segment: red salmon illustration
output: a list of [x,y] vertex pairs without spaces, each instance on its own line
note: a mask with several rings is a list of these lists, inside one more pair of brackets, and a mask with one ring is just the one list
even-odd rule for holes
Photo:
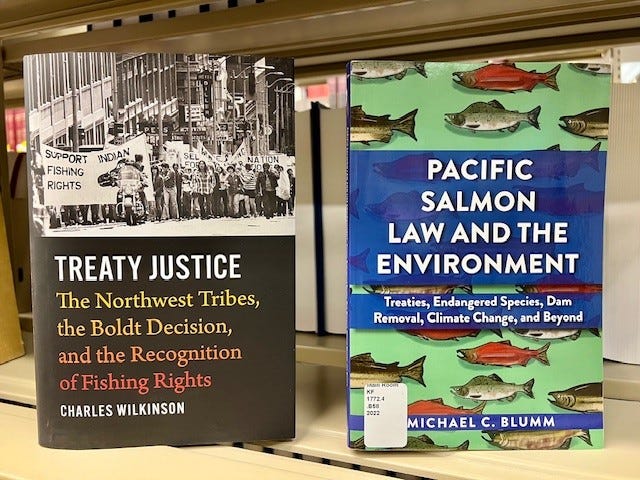
[[408,415],[462,415],[481,414],[487,402],[481,402],[478,406],[471,409],[467,409],[460,407],[455,407],[444,404],[442,398],[436,398],[438,399],[422,400],[414,402],[408,405]]
[[539,285],[518,285],[517,290],[521,293],[583,293],[587,294],[594,293],[598,293],[602,292],[602,285],[598,284],[550,285],[541,284]]
[[508,366],[517,365],[526,366],[531,359],[536,359],[545,365],[549,365],[547,354],[550,342],[535,351],[528,348],[521,348],[513,346],[509,340],[499,342],[490,342],[475,348],[469,349],[461,349],[457,350],[459,358],[473,364],[500,366]]
[[[432,329],[410,329],[408,330],[401,330],[405,333],[426,340],[434,340],[438,341],[451,340],[458,340],[459,338],[470,337],[475,337],[482,331],[478,329],[444,329],[440,330]],[[500,330],[495,330],[491,329],[490,331],[501,337],[503,336]]]
[[513,64],[503,64],[491,64],[471,71],[459,72],[453,72],[454,82],[469,88],[509,92],[513,92],[522,90],[531,92],[539,83],[558,91],[559,90],[556,79],[556,75],[560,69],[560,65],[545,73],[538,73],[534,70],[529,72],[518,68]]

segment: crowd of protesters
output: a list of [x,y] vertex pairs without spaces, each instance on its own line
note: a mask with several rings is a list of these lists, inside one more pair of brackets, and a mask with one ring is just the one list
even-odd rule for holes
[[[294,214],[295,194],[295,177],[292,167],[285,171],[282,165],[265,163],[261,165],[239,163],[225,166],[209,164],[199,160],[196,170],[184,169],[176,163],[170,166],[167,162],[153,164],[150,179],[144,171],[141,156],[136,155],[135,163],[131,162],[140,172],[139,200],[144,207],[143,220],[155,222],[196,218],[204,219],[219,218],[245,218],[262,216],[267,219]],[[51,228],[78,224],[87,225],[122,221],[115,204],[107,205],[90,205],[62,206],[59,217],[52,215]],[[113,170],[111,181],[116,184],[122,168]],[[153,186],[153,197],[147,198],[144,190],[146,186]]]
[[184,171],[176,162],[170,167],[166,162],[152,168],[152,179],[155,201],[151,208],[152,212],[151,221],[161,221],[166,219],[215,218],[245,218],[263,216],[268,219],[278,216],[294,215],[295,177],[291,168],[284,172],[283,166],[264,163],[259,171],[254,170],[254,166],[249,163],[223,166],[208,164],[201,160],[193,171]]

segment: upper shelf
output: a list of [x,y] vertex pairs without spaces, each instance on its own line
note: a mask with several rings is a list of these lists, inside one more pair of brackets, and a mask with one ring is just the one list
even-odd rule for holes
[[325,0],[321,2],[302,2],[298,0],[273,0],[258,4],[236,8],[214,9],[208,12],[90,31],[80,32],[71,27],[83,27],[96,21],[143,13],[166,11],[170,8],[203,3],[191,1],[103,1],[89,9],[86,2],[35,0],[19,19],[14,10],[0,22],[0,38],[3,42],[5,64],[19,64],[25,54],[55,51],[87,50],[143,51],[252,53],[295,57],[298,77],[330,72],[343,72],[345,62],[352,58],[375,57],[427,57],[431,60],[491,58],[545,52],[557,59],[587,55],[612,45],[637,41],[640,37],[640,3],[632,0],[535,0],[527,2],[505,2],[501,0],[485,0],[480,8],[473,0],[377,0]]

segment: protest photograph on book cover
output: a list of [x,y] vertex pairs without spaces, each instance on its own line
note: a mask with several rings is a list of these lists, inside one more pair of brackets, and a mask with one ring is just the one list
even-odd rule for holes
[[29,57],[24,66],[31,81],[29,117],[35,227],[46,236],[104,236],[270,234],[290,235],[294,229],[295,171],[293,120],[294,88],[291,70],[286,60],[255,57],[153,53],[130,54],[108,53],[58,53]]

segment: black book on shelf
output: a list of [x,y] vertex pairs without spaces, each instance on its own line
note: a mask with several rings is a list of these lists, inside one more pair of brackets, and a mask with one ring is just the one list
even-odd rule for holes
[[157,53],[118,54],[93,52],[30,55],[24,61],[28,124],[33,304],[39,443],[46,447],[78,449],[150,445],[187,445],[288,438],[294,437],[295,313],[294,208],[293,60],[254,56],[184,55]]

